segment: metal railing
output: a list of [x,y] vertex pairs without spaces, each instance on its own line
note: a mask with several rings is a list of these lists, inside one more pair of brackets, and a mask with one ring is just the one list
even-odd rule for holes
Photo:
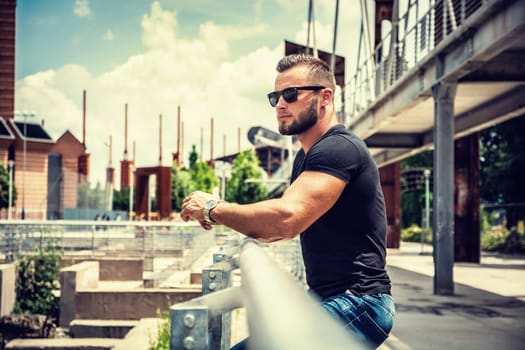
[[[241,245],[239,256],[226,257],[203,271],[203,296],[187,302],[173,305],[170,310],[171,336],[169,349],[218,350],[229,349],[230,311],[240,307],[246,308],[249,329],[250,349],[256,350],[319,349],[365,349],[364,343],[358,341],[340,324],[325,311],[317,300],[307,294],[303,284],[299,283],[276,262],[270,258],[266,252],[255,240],[245,239]],[[240,266],[242,285],[231,287],[231,272]]]
[[0,220],[0,259],[10,263],[20,254],[34,252],[50,243],[67,255],[94,257],[109,256],[144,257],[144,271],[154,271],[154,259],[163,256],[172,258],[171,267],[180,270],[187,270],[210,247],[216,244],[216,230],[208,231],[201,228],[197,223],[165,222],[115,221],[54,221]]
[[349,113],[351,118],[356,117],[365,110],[380,96],[392,87],[407,72],[429,57],[440,44],[455,33],[461,25],[466,23],[467,19],[483,8],[498,2],[497,0],[406,0],[407,8],[403,15],[392,22],[392,29],[375,48],[374,52],[357,67],[356,72],[350,82]]

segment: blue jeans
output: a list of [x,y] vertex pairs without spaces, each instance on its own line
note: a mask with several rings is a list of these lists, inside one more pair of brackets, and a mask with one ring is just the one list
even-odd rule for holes
[[[358,339],[375,348],[386,340],[392,328],[395,315],[395,306],[392,297],[387,294],[380,294],[356,296],[348,292],[327,298],[322,301],[322,306],[334,317],[343,323],[346,328],[351,329]],[[248,349],[247,344],[247,338],[230,349],[232,350],[243,350]]]
[[326,310],[336,318],[343,322],[346,328],[353,330],[359,339],[376,348],[386,340],[392,328],[395,315],[395,306],[392,297],[388,294],[378,294],[357,296],[348,292],[324,299],[322,305]]

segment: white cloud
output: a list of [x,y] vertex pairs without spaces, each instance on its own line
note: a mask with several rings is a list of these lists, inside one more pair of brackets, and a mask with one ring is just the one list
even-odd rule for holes
[[151,49],[162,49],[171,48],[175,41],[176,13],[163,10],[159,2],[155,1],[152,5],[150,14],[144,15],[141,24],[143,29],[142,40],[145,46]]
[[146,50],[142,53],[131,57],[110,71],[94,77],[86,68],[76,65],[67,65],[55,71],[47,71],[29,76],[17,83],[17,105],[35,111],[38,117],[46,119],[46,128],[55,140],[68,129],[78,138],[82,138],[82,90],[87,89],[86,145],[91,156],[91,182],[104,182],[109,150],[106,145],[111,134],[113,141],[113,165],[116,169],[116,179],[119,179],[119,163],[124,150],[124,105],[128,103],[129,136],[128,152],[132,152],[132,142],[136,143],[136,166],[158,165],[159,135],[159,114],[163,114],[163,162],[171,165],[171,153],[177,150],[177,107],[181,106],[181,118],[184,124],[183,160],[187,162],[188,153],[194,143],[200,153],[201,128],[204,132],[204,147],[203,158],[208,160],[210,153],[210,119],[214,118],[215,133],[214,156],[223,155],[223,135],[227,135],[226,154],[237,152],[237,130],[241,127],[241,150],[251,147],[246,136],[249,128],[258,125],[276,129],[275,111],[269,106],[265,96],[268,91],[273,89],[276,63],[283,53],[282,43],[274,48],[263,47],[243,57],[233,59],[229,58],[231,41],[259,33],[265,27],[257,26],[244,28],[219,26],[211,22],[202,24],[197,38],[180,38],[176,36],[176,12],[164,10],[158,2],[153,2],[150,13],[143,16],[141,24],[143,29],[142,37]]
[[74,11],[73,9],[74,14],[78,16],[79,17],[88,17],[91,15],[91,11],[88,0],[75,0]]
[[108,41],[113,41],[115,37],[114,33],[109,29],[102,35],[103,40]]

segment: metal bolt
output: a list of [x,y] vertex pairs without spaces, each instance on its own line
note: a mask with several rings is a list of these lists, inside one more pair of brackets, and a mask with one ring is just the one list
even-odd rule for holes
[[195,324],[195,317],[193,314],[187,313],[189,314],[184,315],[183,322],[184,326],[188,328],[193,328]]
[[195,345],[195,342],[193,337],[191,336],[187,336],[183,341],[183,345],[184,349],[189,350],[190,350],[194,349]]
[[208,290],[215,290],[216,286],[216,285],[213,281],[212,283],[210,283],[208,288],[210,289]]
[[210,271],[209,273],[209,277],[212,279],[213,279],[217,276],[216,275],[215,271]]

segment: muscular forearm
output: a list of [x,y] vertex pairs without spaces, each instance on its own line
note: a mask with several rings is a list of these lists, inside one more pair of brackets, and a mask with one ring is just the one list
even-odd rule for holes
[[222,202],[212,211],[211,216],[217,223],[227,226],[243,234],[263,241],[268,242],[292,238],[299,234],[293,222],[294,218],[292,211],[284,207],[280,200],[274,199],[251,204],[240,205],[234,203]]
[[[280,198],[260,202],[252,204],[237,204],[220,201],[209,213],[210,219],[217,224],[222,224],[231,228],[243,234],[266,242],[293,238],[305,229],[304,211],[292,203],[299,203],[297,202],[288,202]],[[181,212],[181,217],[184,221],[197,220],[203,228],[208,229],[212,228],[211,224],[204,217],[203,209],[206,203],[211,199],[217,199],[210,194],[199,191],[195,191],[184,199]]]

